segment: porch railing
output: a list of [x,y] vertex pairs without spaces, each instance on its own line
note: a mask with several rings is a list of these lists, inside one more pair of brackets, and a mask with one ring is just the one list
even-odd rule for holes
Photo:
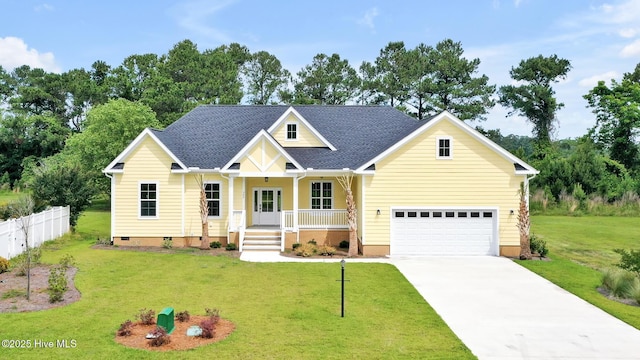
[[342,210],[332,209],[328,210],[312,209],[298,209],[298,225],[294,224],[294,212],[290,210],[283,211],[282,218],[282,228],[286,230],[305,229],[339,229],[348,228],[347,217],[347,210]]
[[[229,225],[228,232],[238,232],[239,236],[239,251],[242,251],[245,231],[246,226],[245,221],[246,223],[246,215],[245,210],[233,210],[231,218],[229,220]],[[230,233],[227,237],[229,238]]]

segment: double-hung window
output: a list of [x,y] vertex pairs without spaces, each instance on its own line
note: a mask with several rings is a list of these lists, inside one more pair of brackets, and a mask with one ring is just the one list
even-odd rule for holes
[[140,183],[139,202],[140,200],[140,217],[145,218],[153,218],[157,217],[157,183]]
[[451,159],[452,157],[452,139],[449,137],[440,137],[436,139],[437,152],[437,156],[436,157],[440,159]]
[[332,182],[311,182],[311,209],[332,209],[333,201],[333,186]]
[[220,183],[205,183],[204,185],[206,198],[208,207],[208,217],[220,217],[221,201],[220,187]]
[[286,127],[287,133],[286,131],[287,140],[297,140],[297,124],[295,123],[288,123],[287,125],[286,123]]

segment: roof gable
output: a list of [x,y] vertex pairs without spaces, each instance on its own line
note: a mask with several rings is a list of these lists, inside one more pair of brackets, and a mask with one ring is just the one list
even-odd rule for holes
[[448,121],[490,149],[495,152],[508,161],[513,162],[515,173],[524,175],[529,174],[533,175],[539,173],[536,169],[498,145],[447,111],[446,110],[425,123],[414,131],[361,166],[355,171],[363,172],[370,168],[371,166],[395,152],[410,141],[436,126],[443,121]]
[[108,165],[101,171],[104,173],[112,173],[123,172],[125,162],[124,160],[147,138],[149,138],[155,142],[173,161],[176,165],[171,165],[172,171],[186,171],[187,167],[182,162],[171,150],[153,133],[153,130],[146,128]]
[[[291,105],[267,130],[283,147],[326,147],[334,151],[337,149]],[[290,124],[296,124],[297,138],[293,140],[287,138],[287,126]]]
[[[288,170],[303,170],[302,166],[264,129],[258,132],[224,167],[220,171],[243,171],[242,166],[243,162],[250,165],[252,172],[266,173],[278,169],[282,172]],[[276,166],[278,162],[284,162],[283,166]],[[240,163],[240,169],[236,168],[238,163]]]

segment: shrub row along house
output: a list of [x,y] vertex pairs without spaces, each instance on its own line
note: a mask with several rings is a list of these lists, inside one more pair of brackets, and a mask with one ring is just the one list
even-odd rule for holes
[[112,203],[111,235],[115,244],[122,246],[161,246],[163,240],[172,239],[174,246],[199,246],[201,241],[200,188],[204,186],[208,207],[208,232],[212,241],[235,244],[243,251],[254,249],[287,249],[297,242],[305,243],[309,240],[334,245],[349,238],[345,193],[336,179],[346,173],[354,176],[352,187],[357,209],[359,249],[363,255],[497,255],[516,256],[520,253],[517,220],[519,187],[537,173],[535,169],[500,147],[448,112],[444,112],[425,121],[418,121],[391,107],[377,106],[209,106],[198,107],[162,131],[147,128],[103,170],[111,179]]

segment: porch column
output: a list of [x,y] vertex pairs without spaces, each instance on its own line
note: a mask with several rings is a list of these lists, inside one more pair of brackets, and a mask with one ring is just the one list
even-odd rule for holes
[[230,227],[231,227],[234,232],[236,227],[233,211],[234,209],[233,199],[234,201],[234,183],[235,177],[231,176],[229,176],[228,181],[228,191],[229,195],[228,202],[228,215]]
[[298,224],[298,186],[299,180],[297,176],[293,178],[293,227],[297,232]]

